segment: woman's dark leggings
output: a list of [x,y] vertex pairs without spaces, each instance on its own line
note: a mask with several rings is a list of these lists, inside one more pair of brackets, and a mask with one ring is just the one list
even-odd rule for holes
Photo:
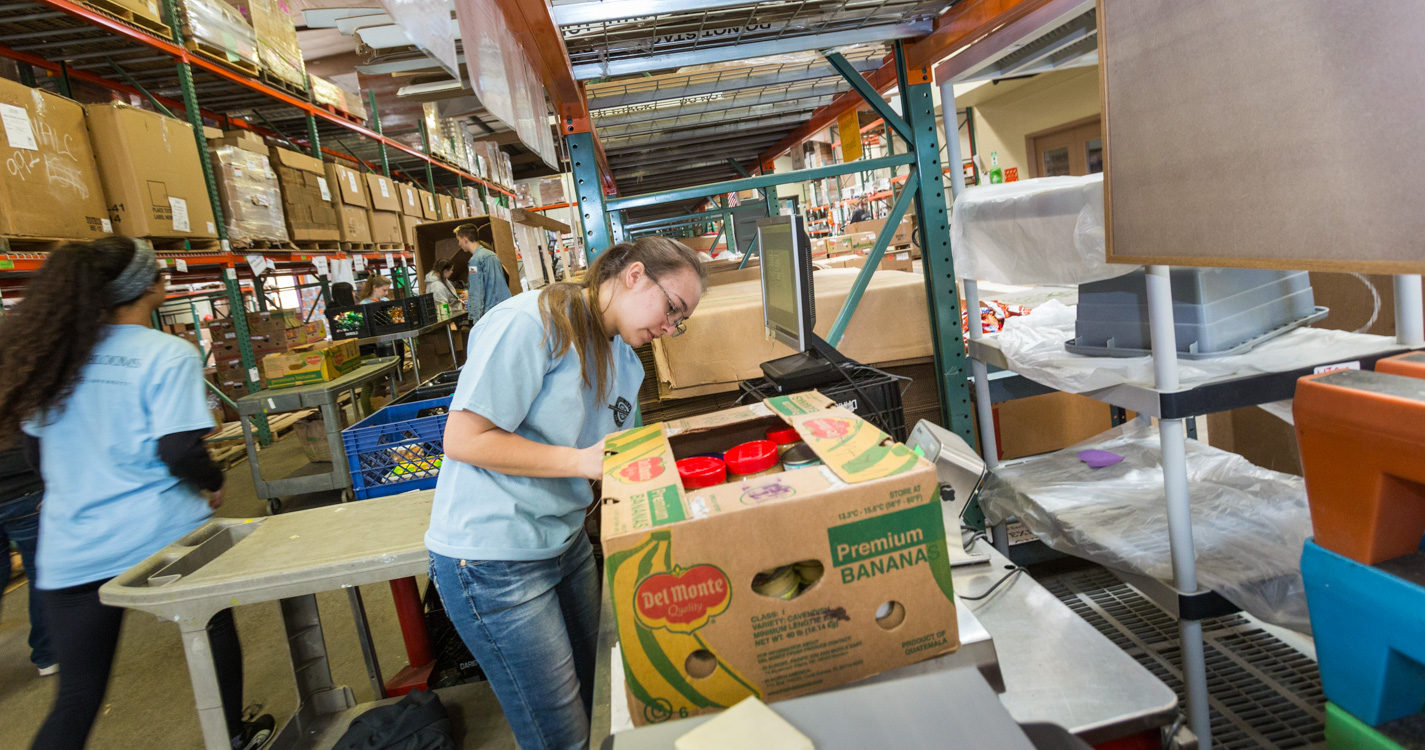
[[[103,702],[119,637],[124,609],[101,605],[98,590],[105,580],[69,588],[31,592],[42,596],[51,640],[60,670],[58,695],[33,744],[34,750],[82,750]],[[207,628],[230,737],[242,732],[242,657],[232,610],[223,610],[209,621]]]

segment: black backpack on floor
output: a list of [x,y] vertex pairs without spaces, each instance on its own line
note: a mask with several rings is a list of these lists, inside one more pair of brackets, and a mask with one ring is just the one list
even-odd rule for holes
[[332,750],[455,750],[456,745],[452,736],[452,724],[440,699],[434,693],[416,690],[409,693],[396,703],[371,709],[357,717],[334,746]]

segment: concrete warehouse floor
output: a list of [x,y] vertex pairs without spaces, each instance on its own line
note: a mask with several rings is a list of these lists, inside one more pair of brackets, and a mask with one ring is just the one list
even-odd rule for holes
[[[202,739],[177,626],[141,612],[128,611],[103,709],[90,736],[88,747],[110,749],[201,748]],[[27,748],[51,706],[59,677],[39,677],[29,660],[27,602],[32,590],[23,584],[4,595],[0,611],[0,748]],[[296,708],[295,688],[277,602],[236,608],[235,614],[244,652],[245,705],[259,704],[277,719],[279,726]],[[347,596],[341,590],[317,595],[335,683],[350,686],[359,704],[374,699],[362,660]],[[408,664],[387,583],[361,587],[383,676],[388,678]],[[216,515],[241,518],[266,515],[265,504],[255,498],[249,464],[243,460],[227,472],[226,501]],[[289,434],[262,453],[263,474],[270,478],[284,476],[308,463],[295,437]],[[337,501],[335,492],[286,503],[284,513]]]

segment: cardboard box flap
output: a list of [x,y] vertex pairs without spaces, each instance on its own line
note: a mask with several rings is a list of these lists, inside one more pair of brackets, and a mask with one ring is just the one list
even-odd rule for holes
[[603,490],[605,503],[629,502],[634,506],[630,513],[633,528],[651,527],[683,520],[688,517],[672,452],[661,424],[655,424],[619,433],[605,440],[605,450]]
[[326,175],[325,166],[321,160],[288,149],[273,147],[270,151],[271,156],[281,164],[296,169],[321,175]]
[[834,406],[821,412],[791,416],[789,420],[803,439],[832,471],[845,482],[855,484],[896,475],[910,470],[923,460],[903,444],[895,443],[891,437],[843,407]]
[[834,401],[817,391],[811,391],[802,393],[772,397],[765,400],[767,407],[777,414],[787,418],[823,411],[836,405]]

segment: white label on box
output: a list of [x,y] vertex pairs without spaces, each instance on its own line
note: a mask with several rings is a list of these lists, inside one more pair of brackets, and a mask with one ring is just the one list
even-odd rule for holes
[[385,253],[385,264],[388,269],[394,267],[394,261],[392,253]]
[[237,273],[235,268],[226,268],[226,274],[227,278],[232,279],[237,279]]
[[248,169],[255,172],[267,172],[267,165],[263,156],[256,154],[251,154],[246,157],[247,165]]
[[317,182],[323,199],[325,201],[331,201],[332,197],[329,187],[325,178],[318,178]]
[[435,211],[435,204],[434,197],[430,195],[427,195],[428,210]]
[[158,17],[159,13],[156,2],[148,2],[146,6],[150,14],[156,18]]
[[381,180],[377,182],[379,182],[381,193],[383,198],[390,198],[388,184],[385,180]]
[[359,188],[356,173],[351,171],[346,172],[350,189],[354,192],[359,192]]
[[188,269],[185,259],[175,259],[175,270],[180,273],[186,273]]
[[327,256],[314,256],[313,261],[318,275],[328,275],[329,271]]
[[9,146],[16,149],[39,150],[37,145],[28,112],[25,108],[7,104],[0,104],[0,116]]
[[903,253],[898,253],[894,256],[896,260],[904,261],[906,260],[910,260],[910,252],[901,252]]
[[212,234],[216,234],[216,228],[214,222],[206,222],[207,233]]
[[254,367],[248,370],[249,379],[253,382],[260,382],[260,375],[258,369]]
[[241,165],[233,165],[231,169],[232,169],[233,177],[236,179],[242,179],[244,175]]
[[1361,370],[1361,365],[1359,361],[1351,361],[1347,362],[1319,366],[1314,369],[1314,374],[1319,374],[1329,372],[1347,370]]
[[102,231],[108,233],[112,233],[112,224],[110,220],[106,218],[101,218],[101,223]]
[[184,232],[188,232],[192,230],[189,222],[188,207],[185,199],[169,196],[169,201],[172,213],[172,224],[175,231]]
[[275,399],[269,398],[267,401],[269,410],[275,410],[276,408],[275,403]]

